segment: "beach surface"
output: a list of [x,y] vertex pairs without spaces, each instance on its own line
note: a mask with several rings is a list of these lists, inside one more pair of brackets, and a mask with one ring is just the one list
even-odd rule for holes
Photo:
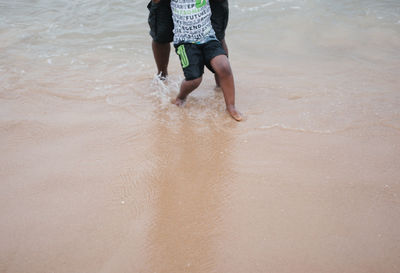
[[175,53],[171,52],[168,81],[157,80],[148,32],[146,2],[133,0],[49,1],[0,1],[0,272],[14,273],[75,272],[167,272],[174,272],[379,273],[400,273],[400,3],[391,1],[247,0],[230,1],[230,20],[226,37],[236,84],[236,102],[246,120],[239,123],[232,120],[225,110],[222,92],[215,88],[212,74],[208,71],[201,86],[189,97],[185,106],[179,108],[169,102],[176,96],[183,75]]

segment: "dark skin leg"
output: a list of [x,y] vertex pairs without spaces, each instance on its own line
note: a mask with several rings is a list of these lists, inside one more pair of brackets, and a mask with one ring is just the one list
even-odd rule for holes
[[159,43],[153,40],[152,42],[152,46],[154,58],[157,66],[158,71],[158,75],[159,75],[161,79],[166,77],[168,74],[168,67],[170,52],[170,47],[171,49],[170,43]]
[[[227,56],[223,55],[220,55],[213,58],[210,63],[218,77],[220,81],[221,87],[223,92],[227,110],[231,117],[237,121],[242,121],[242,116],[235,106],[235,91],[234,80],[232,72]],[[178,106],[182,106],[184,103],[188,95],[199,86],[202,80],[202,77],[192,80],[183,80],[181,85],[179,95],[171,102]]]
[[227,56],[223,55],[220,55],[213,58],[210,63],[216,74],[219,80],[223,93],[226,105],[226,109],[231,116],[233,118],[237,121],[242,121],[242,116],[235,106],[235,91],[234,80],[232,72]]
[[188,95],[199,86],[202,80],[202,76],[198,78],[193,80],[183,80],[181,85],[180,87],[180,91],[178,95],[172,102],[173,103],[178,106],[182,106],[184,103]]
[[[226,43],[224,38],[222,41],[221,39],[221,43],[223,48],[229,57],[228,51],[228,48]],[[217,74],[214,74],[216,85],[218,87],[220,87],[220,81]]]

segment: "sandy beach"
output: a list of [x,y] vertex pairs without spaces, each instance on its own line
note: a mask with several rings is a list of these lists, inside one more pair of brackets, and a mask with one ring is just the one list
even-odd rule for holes
[[236,83],[238,106],[245,116],[244,122],[236,123],[225,112],[222,92],[215,89],[212,74],[207,72],[203,83],[182,109],[170,104],[183,77],[176,54],[171,53],[170,76],[166,82],[157,80],[146,22],[147,10],[143,1],[85,1],[79,2],[39,0],[34,3],[26,1],[0,2],[0,272],[14,273],[75,272],[175,272],[220,272],[333,273],[400,272],[400,53],[400,7],[397,1],[346,1],[347,5],[329,1],[243,1],[230,1],[231,14],[227,37]]

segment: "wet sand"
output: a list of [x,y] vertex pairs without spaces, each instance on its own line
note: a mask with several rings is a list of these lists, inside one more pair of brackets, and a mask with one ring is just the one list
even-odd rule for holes
[[225,112],[222,92],[214,90],[212,75],[207,72],[203,84],[189,97],[183,109],[171,104],[170,100],[176,96],[182,76],[177,57],[171,53],[170,76],[166,84],[153,78],[155,70],[146,23],[146,11],[142,1],[56,1],[41,0],[34,3],[21,1],[0,4],[0,272],[14,273],[73,272],[166,272],[179,272],[374,273],[398,273],[400,269],[400,109],[399,85],[400,9],[396,1],[351,1],[344,4],[337,1],[231,1],[231,18],[227,40],[237,88],[237,106],[245,115],[245,121],[237,124]]
[[[1,272],[395,272],[399,269],[399,176],[400,149],[398,132],[390,128],[356,129],[334,134],[309,133],[280,129],[254,129],[251,118],[238,125],[223,115],[213,122],[199,127],[198,121],[182,113],[178,120],[132,120],[129,113],[94,101],[65,103],[63,99],[55,97],[44,102],[42,96],[30,96],[30,103],[20,104],[11,121],[1,123],[1,235]],[[26,112],[32,117],[28,120],[22,119]],[[9,108],[18,106],[9,101]],[[153,115],[165,116],[162,112]]]

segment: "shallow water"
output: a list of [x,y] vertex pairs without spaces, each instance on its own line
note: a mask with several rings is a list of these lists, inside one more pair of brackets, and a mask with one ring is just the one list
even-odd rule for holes
[[212,75],[207,71],[203,84],[193,93],[182,110],[169,103],[176,94],[183,76],[175,53],[171,52],[170,77],[166,83],[156,80],[148,32],[146,3],[139,1],[112,0],[70,1],[0,1],[0,235],[0,272],[394,272],[399,272],[400,180],[400,1],[260,0],[230,0],[230,20],[227,35],[231,64],[235,75],[238,108],[245,114],[245,121],[237,124],[226,115],[221,91],[214,90]]

